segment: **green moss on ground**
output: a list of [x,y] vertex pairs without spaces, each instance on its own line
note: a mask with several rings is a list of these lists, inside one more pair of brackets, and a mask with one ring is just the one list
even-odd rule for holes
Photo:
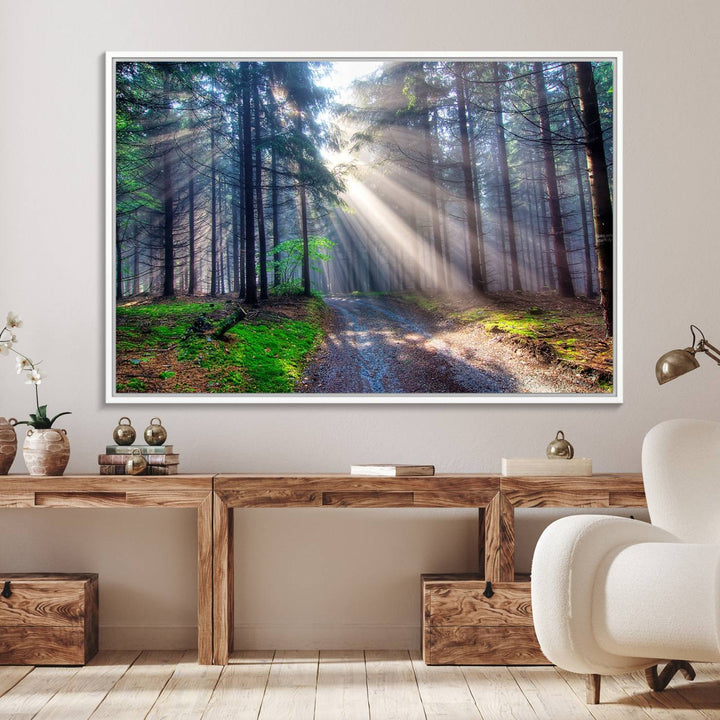
[[[222,339],[213,338],[211,329],[235,309],[236,305],[205,301],[169,301],[117,308],[117,338],[118,392],[149,392],[172,393],[202,392],[217,393],[290,393],[302,376],[305,366],[322,341],[322,318],[324,303],[318,297],[293,299],[297,318],[262,312],[232,327]],[[211,328],[206,332],[192,332],[193,324],[200,319]]]

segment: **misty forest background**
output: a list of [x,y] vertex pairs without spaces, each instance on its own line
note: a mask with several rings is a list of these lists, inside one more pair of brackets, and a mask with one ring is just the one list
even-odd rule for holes
[[[613,62],[434,61],[395,60],[357,65],[370,73],[354,78],[352,62],[258,61],[116,62],[116,211],[115,264],[117,391],[122,392],[293,392],[306,364],[322,344],[329,322],[321,297],[354,294],[395,296],[426,312],[468,319],[467,308],[482,307],[496,328],[553,343],[559,335],[576,364],[594,367],[598,392],[607,392],[612,374],[613,298]],[[592,317],[593,352],[579,353],[577,317]],[[538,323],[542,315],[548,321],[528,331],[527,317]],[[274,331],[277,347],[260,349]],[[271,358],[285,370],[260,366]],[[602,354],[606,372],[596,371]],[[290,344],[292,357],[280,357]]]

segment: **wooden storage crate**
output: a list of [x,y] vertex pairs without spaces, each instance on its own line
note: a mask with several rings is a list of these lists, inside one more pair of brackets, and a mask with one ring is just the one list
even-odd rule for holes
[[33,574],[0,574],[0,664],[25,665],[82,665],[89,661],[98,651],[98,574],[59,574],[37,573]]
[[515,582],[491,583],[491,597],[486,597],[487,582],[476,574],[455,574],[433,575],[424,574],[422,578],[423,608],[423,660],[430,665],[501,665],[550,664],[540,650],[533,626],[530,597],[529,576],[516,576]]

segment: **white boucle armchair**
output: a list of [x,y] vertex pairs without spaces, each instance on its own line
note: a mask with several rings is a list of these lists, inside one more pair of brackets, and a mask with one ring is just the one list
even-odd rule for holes
[[[599,703],[600,677],[645,669],[650,688],[661,691],[679,669],[689,680],[695,677],[690,661],[720,662],[720,423],[695,420],[671,420],[657,425],[646,435],[642,452],[642,469],[651,524],[612,516],[570,516],[554,522],[543,533],[534,552],[532,568],[532,609],[537,638],[546,657],[561,668],[588,675],[588,702]],[[658,675],[657,664],[667,661],[665,669]]]

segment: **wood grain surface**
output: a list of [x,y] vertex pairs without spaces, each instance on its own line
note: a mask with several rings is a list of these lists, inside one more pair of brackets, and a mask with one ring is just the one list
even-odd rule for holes
[[484,519],[485,523],[485,556],[484,567],[485,579],[494,582],[511,582],[514,577],[514,560],[515,548],[514,525],[514,509],[507,497],[498,492],[485,509]]
[[[198,657],[200,664],[211,664],[213,655],[213,575],[212,498],[213,474],[180,474],[169,477],[82,475],[68,475],[60,477],[40,477],[25,475],[0,476],[0,507],[11,508],[56,507],[89,508],[133,508],[142,507],[195,508],[198,512]],[[90,646],[97,645],[97,627],[91,623],[84,630]]]
[[14,574],[0,575],[0,585],[9,580],[10,598],[0,597],[0,664],[24,664],[41,665],[64,664],[82,664],[90,660],[98,651],[98,574]]
[[625,499],[631,500],[632,506],[642,507],[646,504],[643,483],[641,474],[629,473],[570,477],[521,477],[517,476],[501,478],[501,491],[514,507],[626,507]]
[[229,655],[233,648],[234,616],[234,512],[217,493],[213,493],[213,637],[213,663],[224,665],[228,663]]
[[529,626],[533,625],[530,597],[530,583],[496,583],[492,585],[493,595],[488,599],[483,593],[487,584],[483,581],[467,581],[458,583],[449,582],[442,585],[426,585],[426,602],[429,607],[429,616],[431,624],[437,626],[455,626],[470,625],[483,626],[506,625],[515,626],[524,625]]
[[0,628],[0,665],[82,665],[86,662],[85,651],[84,628],[75,626],[57,627],[20,625]]
[[0,628],[16,625],[55,626],[67,626],[72,625],[82,628],[85,610],[84,580],[64,580],[61,576],[54,579],[40,578],[27,579],[19,578],[11,579],[7,576],[0,575],[0,586],[9,579],[11,595],[9,598],[0,597]]
[[500,476],[478,475],[446,475],[407,477],[369,477],[331,474],[325,475],[220,475],[215,477],[215,490],[227,505],[234,507],[271,507],[318,506],[339,507],[354,506],[377,507],[476,507],[487,505],[500,488]]
[[492,665],[550,664],[540,650],[533,626],[465,627],[430,627],[428,631],[428,640],[425,645],[424,659],[427,664]]

